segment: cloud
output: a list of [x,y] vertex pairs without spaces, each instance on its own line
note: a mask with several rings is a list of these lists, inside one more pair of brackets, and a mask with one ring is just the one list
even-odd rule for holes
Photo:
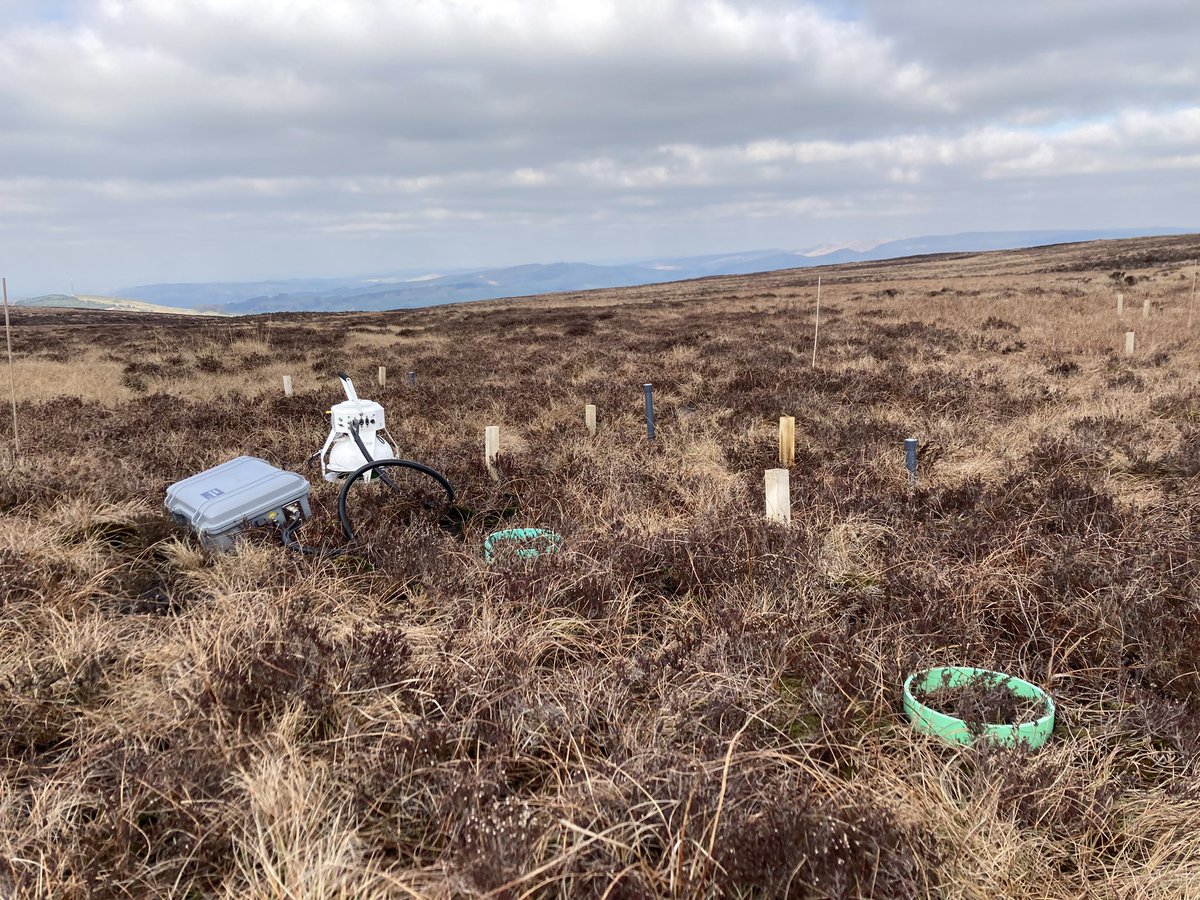
[[314,265],[375,270],[397,263],[447,265],[715,250],[757,243],[792,246],[931,230],[1062,225],[1094,222],[1098,205],[1081,185],[1141,200],[1117,212],[1151,218],[1104,224],[1187,224],[1197,189],[1160,186],[1198,168],[1200,71],[1189,44],[1200,23],[1194,3],[1146,0],[1135,9],[1114,0],[987,6],[940,0],[805,3],[776,0],[437,0],[74,0],[52,4],[13,0],[0,15],[0,105],[7,113],[0,149],[0,233],[35,276],[63,265],[113,281],[282,275]]

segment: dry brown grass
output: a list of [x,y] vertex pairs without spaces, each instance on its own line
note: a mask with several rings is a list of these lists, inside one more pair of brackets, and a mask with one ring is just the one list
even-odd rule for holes
[[[1200,518],[1200,342],[1186,327],[1192,237],[823,269],[820,365],[810,367],[813,272],[790,272],[393,313],[212,321],[18,312],[15,345],[24,455],[0,477],[0,892],[12,896],[515,897],[529,896],[1064,897],[1163,898],[1200,896],[1200,555],[1191,536]],[[340,561],[299,558],[263,534],[221,557],[165,522],[160,506],[166,484],[242,452],[297,470],[322,440],[342,367],[385,407],[404,454],[447,471],[458,489],[464,524],[455,531],[422,512],[403,519],[379,486],[354,492],[361,544]],[[981,664],[1034,680],[1055,694],[1060,717],[1052,742],[1038,752],[946,747],[913,733],[900,714],[899,684],[915,667],[949,663]],[[778,415],[798,417],[791,528],[762,521],[762,469],[775,466]],[[566,551],[532,564],[482,562],[481,539],[502,522],[561,531]],[[307,542],[338,544],[333,486],[313,482],[318,519],[304,528]],[[481,430],[502,425],[501,482],[483,467]],[[916,490],[903,472],[901,441],[913,433],[924,445]],[[646,443],[640,385],[655,382],[659,439]],[[600,434],[583,430],[583,403],[600,406]],[[1138,354],[1123,356],[1126,329],[1138,331]],[[297,397],[282,397],[281,375],[294,375]],[[1126,293],[1126,318],[1115,317],[1115,290]]]

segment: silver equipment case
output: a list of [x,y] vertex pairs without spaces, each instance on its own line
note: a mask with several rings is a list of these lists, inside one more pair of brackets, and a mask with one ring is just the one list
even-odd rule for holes
[[167,489],[165,505],[175,521],[189,526],[206,546],[220,550],[231,550],[238,534],[247,528],[273,524],[282,527],[308,518],[311,514],[308,481],[301,475],[279,469],[260,459],[248,456],[241,456],[174,483]]

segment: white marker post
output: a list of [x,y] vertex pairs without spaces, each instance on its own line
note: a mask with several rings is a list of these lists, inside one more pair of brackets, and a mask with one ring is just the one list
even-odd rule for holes
[[496,465],[496,458],[499,452],[500,446],[500,431],[499,426],[487,426],[485,429],[485,463],[492,477],[498,479],[499,475]]
[[282,379],[285,396],[290,397],[294,395],[293,386],[293,379],[291,375],[284,375]]
[[1123,293],[1119,292],[1117,294],[1117,314],[1119,317],[1123,317],[1124,299]]
[[1135,351],[1135,332],[1130,331],[1125,333],[1125,351],[1127,355],[1133,355]]
[[766,470],[764,475],[765,493],[766,520],[789,526],[791,522],[790,491],[790,484],[789,471],[783,468]]
[[384,387],[386,384],[386,366],[378,366],[378,382],[380,387]]
[[596,436],[597,426],[597,407],[593,404],[585,404],[585,425],[592,436]]

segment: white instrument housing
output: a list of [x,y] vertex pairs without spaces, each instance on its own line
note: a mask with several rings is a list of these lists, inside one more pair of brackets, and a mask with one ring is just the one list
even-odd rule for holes
[[[393,449],[380,433],[387,434],[384,408],[377,402],[359,399],[349,378],[341,376],[348,399],[333,406],[330,411],[331,430],[320,452],[320,457],[323,477],[328,481],[338,481],[371,461],[394,457]],[[370,458],[366,459],[354,439],[352,431],[354,427]],[[369,480],[378,473],[372,471],[363,480]]]

